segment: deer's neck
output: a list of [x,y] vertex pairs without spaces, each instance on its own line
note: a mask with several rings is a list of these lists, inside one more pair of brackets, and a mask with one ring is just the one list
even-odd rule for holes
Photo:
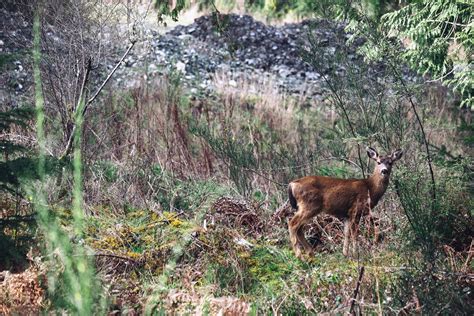
[[384,194],[388,186],[389,181],[389,177],[383,177],[379,174],[378,173],[374,173],[367,179],[369,186],[370,197],[371,203],[371,208],[372,208],[376,206],[378,202]]

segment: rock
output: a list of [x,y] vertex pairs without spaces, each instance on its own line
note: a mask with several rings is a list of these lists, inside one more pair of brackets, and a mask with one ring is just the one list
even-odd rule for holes
[[178,61],[175,65],[177,71],[182,73],[185,74],[186,72],[186,64],[180,61]]
[[305,72],[305,77],[309,80],[317,80],[321,77],[320,76],[318,73],[314,72]]

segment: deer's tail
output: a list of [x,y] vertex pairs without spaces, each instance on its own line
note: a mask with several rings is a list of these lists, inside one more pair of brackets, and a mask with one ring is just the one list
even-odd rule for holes
[[291,205],[293,209],[297,209],[297,201],[294,196],[292,191],[292,187],[291,182],[288,186],[288,192],[290,204]]

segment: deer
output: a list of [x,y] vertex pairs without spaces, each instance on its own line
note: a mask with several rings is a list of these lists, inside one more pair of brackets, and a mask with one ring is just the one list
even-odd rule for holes
[[384,194],[388,186],[393,164],[402,157],[403,151],[399,149],[386,156],[380,156],[374,148],[367,147],[367,156],[377,163],[371,176],[365,179],[344,179],[322,176],[307,176],[290,182],[288,186],[289,201],[292,208],[298,210],[288,223],[289,232],[291,244],[296,256],[302,258],[303,252],[310,256],[314,254],[312,247],[305,238],[303,227],[317,215],[325,213],[341,219],[344,223],[343,256],[349,256],[349,238],[352,238],[352,253],[355,254],[357,249],[357,237],[361,216],[366,215],[375,207]]

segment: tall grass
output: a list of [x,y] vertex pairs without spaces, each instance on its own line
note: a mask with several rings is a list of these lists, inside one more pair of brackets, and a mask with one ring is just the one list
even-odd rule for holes
[[[41,38],[40,27],[40,10],[36,10],[33,27],[34,43],[33,50],[36,117],[36,130],[39,149],[38,169],[39,183],[32,183],[30,188],[34,197],[34,205],[38,215],[39,226],[44,236],[45,247],[44,254],[50,268],[48,279],[48,285],[54,309],[65,309],[79,315],[91,315],[96,309],[95,302],[100,293],[97,281],[94,276],[94,269],[90,261],[85,248],[81,243],[83,232],[82,184],[81,167],[82,169],[80,140],[82,121],[83,117],[79,114],[75,119],[78,126],[75,137],[75,147],[73,164],[74,174],[74,185],[72,189],[74,197],[73,208],[73,214],[74,232],[68,232],[60,225],[55,213],[51,211],[45,195],[47,179],[45,167],[46,147],[44,128],[45,117],[43,91],[40,67],[41,63],[41,57],[40,42]],[[85,104],[82,99],[81,105]]]

